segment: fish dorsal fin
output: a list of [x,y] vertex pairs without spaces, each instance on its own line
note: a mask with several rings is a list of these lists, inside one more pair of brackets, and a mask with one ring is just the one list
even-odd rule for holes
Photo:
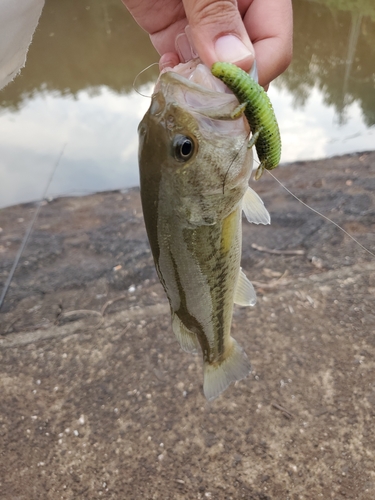
[[248,279],[240,267],[239,275],[237,281],[234,297],[234,303],[235,303],[241,306],[254,306],[257,299],[255,290],[252,284]]
[[263,202],[257,193],[249,187],[248,187],[244,195],[242,202],[242,208],[248,221],[252,223],[259,224],[270,224],[271,220],[270,215],[265,207]]
[[177,315],[178,314],[173,314],[172,323],[172,328],[175,335],[179,343],[181,348],[186,352],[191,353],[196,353],[198,349],[199,344],[197,338],[195,334],[189,330],[185,326]]

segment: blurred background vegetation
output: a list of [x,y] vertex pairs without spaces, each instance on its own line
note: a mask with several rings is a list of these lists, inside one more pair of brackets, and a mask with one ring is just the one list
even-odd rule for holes
[[[4,89],[0,95],[0,106],[17,108],[24,99],[32,96],[37,92],[46,92],[76,95],[80,90],[89,89],[94,93],[97,87],[106,86],[119,93],[127,93],[133,90],[132,86],[135,76],[151,63],[158,61],[158,55],[150,43],[148,35],[139,28],[120,0],[46,0],[42,15],[29,50],[26,66],[12,83]],[[156,65],[154,70],[140,76],[139,84],[146,83],[147,79],[158,76]]]
[[296,105],[303,105],[314,86],[318,87],[322,94],[327,105],[333,105],[341,120],[345,120],[345,107],[356,100],[362,111],[365,123],[369,126],[375,125],[375,2],[371,0],[295,0],[293,4],[295,24],[294,33],[294,53],[292,65],[277,81],[277,85],[286,87],[294,96]]
[[[119,0],[46,0],[42,16],[29,51],[27,65],[13,83],[1,92],[0,106],[17,109],[23,100],[37,93],[47,92],[75,95],[84,88],[94,95],[100,86],[106,86],[118,93],[128,93],[132,90],[135,76],[151,63],[158,61],[158,56],[150,43],[148,35],[140,29]],[[367,126],[375,125],[375,0],[294,0],[294,57],[291,66],[275,83],[278,87],[287,89],[293,94],[295,106],[303,106],[315,86],[320,89],[327,105],[333,105],[341,121],[345,121],[345,108],[356,100],[362,111]],[[137,86],[157,77],[157,65],[139,77]]]

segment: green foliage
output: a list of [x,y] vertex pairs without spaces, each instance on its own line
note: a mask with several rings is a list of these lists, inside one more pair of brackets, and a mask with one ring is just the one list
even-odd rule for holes
[[316,2],[321,4],[334,10],[354,12],[367,16],[375,20],[375,4],[374,0],[315,0]]
[[[158,56],[153,49],[147,34],[140,29],[119,0],[46,0],[41,19],[29,51],[26,66],[12,84],[3,89],[0,95],[0,106],[17,108],[27,99],[38,93],[49,92],[76,96],[84,88],[92,93],[100,91],[100,86],[106,86],[121,94],[132,91],[134,77],[150,64],[158,60]],[[366,123],[370,126],[375,124],[375,0],[294,0],[294,55],[292,65],[275,83],[286,88],[294,95],[296,105],[302,105],[316,87],[321,91],[327,104],[335,108],[339,116],[344,121],[347,105],[356,101],[361,108]],[[137,78],[137,85],[141,85],[149,79],[155,80],[158,72],[157,66]]]
[[[148,35],[139,28],[120,0],[87,0],[83,1],[71,0],[46,0],[41,18],[28,53],[26,66],[12,84],[1,91],[0,98],[0,106],[17,108],[26,99],[37,93],[50,92],[66,95],[76,95],[80,90],[89,88],[92,93],[99,92],[101,86],[107,86],[119,93],[126,93],[133,90],[134,77],[146,67],[159,59],[151,44]],[[158,72],[156,65],[155,70],[139,77],[136,84],[141,85],[147,82],[146,77],[156,79]]]
[[[303,105],[315,87],[323,94],[326,104],[335,108],[340,120],[345,122],[345,114],[347,106],[356,101],[362,110],[364,120],[369,127],[375,124],[375,24],[373,20],[353,10],[344,12],[328,8],[326,4],[354,4],[356,0],[323,0],[309,1],[295,0],[293,4],[295,25],[294,36],[294,52],[293,61],[289,69],[277,79],[276,84],[286,88],[294,95],[295,105]],[[368,5],[374,0],[367,1]]]

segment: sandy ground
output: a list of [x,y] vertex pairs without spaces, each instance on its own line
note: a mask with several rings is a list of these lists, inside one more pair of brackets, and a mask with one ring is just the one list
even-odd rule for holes
[[[211,405],[203,399],[201,358],[181,352],[171,330],[167,302],[154,270],[144,228],[138,191],[103,193],[85,197],[52,200],[43,207],[0,314],[0,498],[16,500],[57,499],[294,499],[375,499],[375,260],[335,227],[296,202],[266,174],[255,186],[272,215],[271,227],[256,227],[244,222],[243,268],[256,285],[259,303],[253,308],[235,308],[232,333],[248,354],[254,368],[250,377],[231,387]],[[276,173],[301,199],[335,220],[367,247],[375,251],[375,153],[364,153],[315,162],[306,162],[280,167]],[[36,206],[31,204],[0,210],[0,282],[4,282]]]

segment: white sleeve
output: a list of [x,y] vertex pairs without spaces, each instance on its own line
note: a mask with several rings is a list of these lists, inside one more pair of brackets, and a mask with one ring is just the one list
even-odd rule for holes
[[44,4],[44,0],[0,0],[0,89],[10,82],[24,65],[26,60],[26,55],[41,13]]

